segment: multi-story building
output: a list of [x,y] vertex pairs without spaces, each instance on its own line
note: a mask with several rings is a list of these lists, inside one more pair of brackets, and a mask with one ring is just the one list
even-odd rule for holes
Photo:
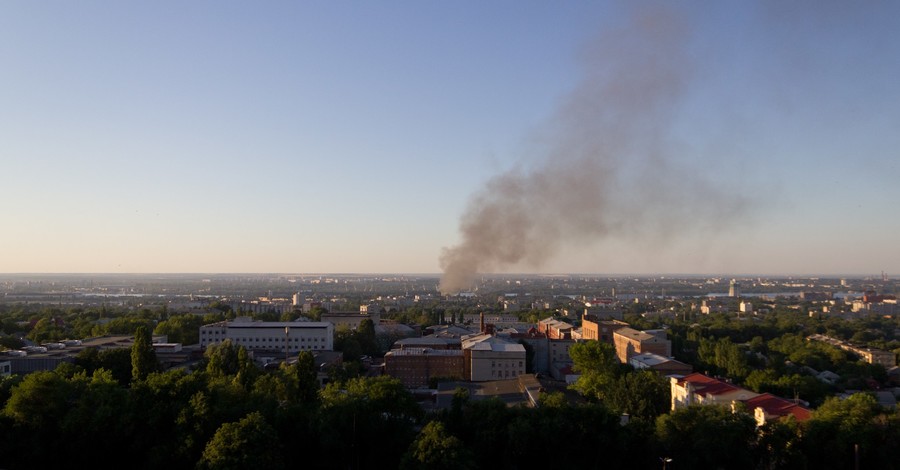
[[204,348],[212,344],[220,343],[227,339],[252,351],[263,351],[293,353],[306,350],[315,351],[329,351],[333,349],[334,325],[329,322],[257,322],[245,317],[240,317],[232,321],[226,321],[200,326],[200,345]]
[[812,414],[810,410],[800,405],[780,397],[775,396],[768,393],[764,393],[743,402],[748,412],[752,412],[758,426],[764,426],[766,422],[792,416],[798,421],[805,421],[811,418]]
[[741,297],[741,284],[734,279],[731,279],[729,287],[729,297]]
[[380,313],[372,313],[342,312],[333,312],[331,313],[322,313],[320,320],[322,322],[329,322],[333,324],[335,328],[346,327],[352,330],[356,330],[364,319],[372,319],[373,325],[377,326],[380,321]]
[[616,330],[629,326],[624,322],[616,320],[602,320],[595,316],[589,314],[585,314],[582,319],[582,339],[587,340],[595,340],[613,345],[613,334]]
[[467,378],[472,381],[484,381],[511,378],[515,378],[525,373],[526,352],[522,344],[508,342],[488,334],[477,334],[463,338],[462,346],[464,351],[466,374]]
[[392,346],[392,350],[419,349],[446,350],[461,350],[461,339],[456,337],[423,336],[425,337],[415,337],[405,338],[395,341]]
[[613,331],[613,340],[617,357],[621,363],[627,364],[632,356],[645,353],[653,353],[667,357],[671,357],[671,342],[665,338],[665,332],[647,332],[635,330],[631,328],[625,327]]
[[827,343],[860,356],[862,360],[870,364],[879,364],[888,369],[897,365],[896,361],[896,357],[893,352],[870,348],[858,347],[844,341],[824,335],[818,334],[813,334],[806,339],[810,340],[814,340]]
[[629,364],[636,369],[645,369],[652,370],[663,376],[678,375],[687,375],[691,373],[692,369],[691,365],[680,362],[671,358],[652,353],[644,353],[630,357]]
[[612,305],[601,303],[597,304],[590,304],[586,306],[583,315],[586,316],[592,316],[600,320],[623,320],[624,316],[623,310]]
[[548,338],[553,339],[571,339],[572,337],[573,326],[568,323],[553,319],[551,316],[538,322],[538,331],[547,335]]
[[515,323],[520,321],[517,315],[513,314],[462,314],[462,322],[474,324],[479,324],[483,316],[483,321],[486,323],[498,324]]
[[577,341],[573,339],[547,339],[549,358],[549,372],[551,376],[558,380],[565,380],[566,370],[571,370],[574,364],[569,354],[569,350]]
[[682,377],[673,377],[670,380],[672,405],[672,411],[694,405],[716,405],[729,406],[734,412],[739,409],[738,403],[742,404],[746,411],[753,415],[758,425],[762,426],[768,421],[785,417],[792,416],[799,421],[805,421],[811,417],[810,410],[793,402],[767,393],[759,394],[702,374],[695,373]]
[[692,405],[715,404],[730,406],[733,401],[745,401],[760,395],[753,392],[699,373],[695,373],[679,378],[673,376],[670,380],[672,411]]
[[385,374],[398,379],[408,388],[428,386],[431,378],[451,378],[459,380],[465,378],[465,358],[462,350],[437,350],[426,348],[407,348],[392,350],[384,355],[384,366]]

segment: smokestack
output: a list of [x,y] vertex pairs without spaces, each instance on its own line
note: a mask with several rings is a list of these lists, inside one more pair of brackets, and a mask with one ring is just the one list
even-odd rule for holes
[[485,329],[484,314],[482,311],[480,314],[480,333],[483,334],[485,333]]
[[736,216],[740,198],[728,195],[700,177],[704,171],[679,162],[678,145],[669,140],[671,123],[692,68],[686,49],[689,31],[672,10],[637,11],[626,25],[616,30],[608,30],[582,52],[584,77],[567,98],[536,142],[540,142],[528,162],[492,178],[471,200],[460,221],[461,243],[443,250],[439,260],[443,273],[440,285],[441,293],[452,294],[472,288],[477,274],[521,266],[538,269],[564,246],[582,247],[613,238],[654,248],[688,225],[721,224],[730,216]]

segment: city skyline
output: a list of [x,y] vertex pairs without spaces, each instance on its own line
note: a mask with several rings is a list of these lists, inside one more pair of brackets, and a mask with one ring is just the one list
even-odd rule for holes
[[[0,78],[0,196],[0,273],[440,273],[442,252],[465,243],[460,227],[491,185],[512,174],[528,196],[564,162],[594,162],[590,155],[569,161],[577,114],[587,116],[587,141],[618,152],[595,186],[584,192],[548,190],[551,199],[574,198],[562,211],[540,212],[541,201],[524,197],[527,215],[538,214],[554,227],[552,249],[538,257],[531,246],[516,261],[488,263],[479,272],[545,273],[867,275],[900,273],[899,222],[891,213],[900,193],[897,177],[900,111],[899,4],[790,3],[644,4],[639,8],[616,2],[555,5],[533,2],[438,4],[177,4],[4,3],[0,20],[0,58],[9,72]],[[609,85],[648,79],[665,92],[610,101]],[[672,54],[646,32],[659,30],[680,41]],[[642,58],[658,61],[674,57],[672,67],[629,63]],[[582,102],[605,111],[571,113]],[[580,230],[602,209],[602,222]],[[606,93],[590,94],[599,83]],[[613,123],[591,127],[600,118]]]

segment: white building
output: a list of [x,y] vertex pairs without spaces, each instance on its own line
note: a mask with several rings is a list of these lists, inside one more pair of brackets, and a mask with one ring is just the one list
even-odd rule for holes
[[255,322],[245,317],[232,321],[226,321],[200,326],[200,345],[204,348],[209,345],[219,343],[227,339],[252,351],[275,351],[282,352],[286,350],[293,353],[305,350],[316,351],[333,351],[334,326],[330,322]]
[[732,279],[729,286],[729,297],[741,297],[741,284],[734,279]]
[[526,364],[526,351],[522,344],[510,343],[490,334],[478,334],[462,338],[462,348],[464,352],[466,372],[471,381],[486,381],[513,378],[525,374]]

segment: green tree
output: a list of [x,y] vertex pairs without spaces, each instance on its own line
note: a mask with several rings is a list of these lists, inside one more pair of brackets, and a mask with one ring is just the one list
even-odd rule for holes
[[710,468],[749,469],[754,467],[754,452],[756,440],[756,424],[754,419],[743,412],[733,413],[728,407],[716,405],[695,405],[658,417],[656,423],[656,435],[663,446],[666,457],[672,458],[679,468]]
[[356,332],[358,341],[364,354],[372,356],[377,355],[380,353],[376,337],[374,322],[370,319],[367,318],[362,320]]
[[297,363],[290,367],[288,371],[296,377],[298,385],[298,399],[302,402],[313,402],[317,401],[319,388],[318,371],[313,354],[309,351],[301,351],[298,355]]
[[441,421],[430,421],[421,431],[405,457],[402,468],[412,469],[435,470],[470,469],[475,467],[472,456],[463,442],[458,438],[448,433]]
[[397,379],[385,376],[351,379],[342,384],[330,383],[321,391],[321,408],[318,425],[319,444],[322,455],[337,460],[329,465],[345,468],[395,468],[408,449],[416,434],[412,425],[422,417],[422,411],[411,395]]
[[136,329],[134,336],[134,343],[131,348],[132,380],[137,381],[144,380],[149,373],[159,370],[159,364],[154,349],[153,349],[150,335],[146,327],[141,326]]
[[589,398],[597,400],[604,400],[614,384],[619,367],[613,347],[608,344],[595,341],[588,341],[572,345],[569,350],[569,354],[573,361],[575,371],[581,374],[572,388]]
[[[835,468],[852,468],[855,451],[860,453],[862,468],[881,468],[869,457],[878,451],[882,441],[879,437],[880,428],[879,423],[884,421],[881,408],[873,396],[865,393],[857,393],[844,400],[834,397],[829,398],[813,413],[813,417],[805,423],[804,449],[809,457],[812,468],[830,467]],[[890,446],[896,450],[896,442]],[[894,457],[900,456],[894,449]]]
[[632,418],[636,418],[652,420],[668,411],[670,407],[670,385],[658,373],[648,370],[642,370],[623,374],[614,381],[607,392],[605,404],[611,409],[619,413],[629,414]]
[[35,428],[41,428],[55,425],[63,420],[69,408],[69,398],[72,393],[71,384],[63,377],[51,371],[40,371],[26,375],[22,382],[12,388],[10,397],[5,404],[4,413],[17,422]]
[[131,350],[125,348],[121,348],[101,350],[94,348],[87,348],[78,353],[75,359],[75,365],[83,368],[89,375],[100,369],[104,369],[110,372],[115,380],[122,386],[127,386],[132,378],[132,365]]
[[207,444],[198,465],[198,469],[219,470],[237,470],[251,468],[280,469],[285,467],[280,452],[279,437],[273,428],[267,422],[260,412],[252,412],[236,423],[226,423],[221,425],[213,437]]
[[253,365],[245,351],[242,355],[240,351],[246,349],[242,346],[236,345],[231,340],[227,339],[221,343],[212,345],[206,348],[205,356],[207,361],[206,370],[210,377],[217,378],[228,376],[234,376],[243,371],[248,372]]

